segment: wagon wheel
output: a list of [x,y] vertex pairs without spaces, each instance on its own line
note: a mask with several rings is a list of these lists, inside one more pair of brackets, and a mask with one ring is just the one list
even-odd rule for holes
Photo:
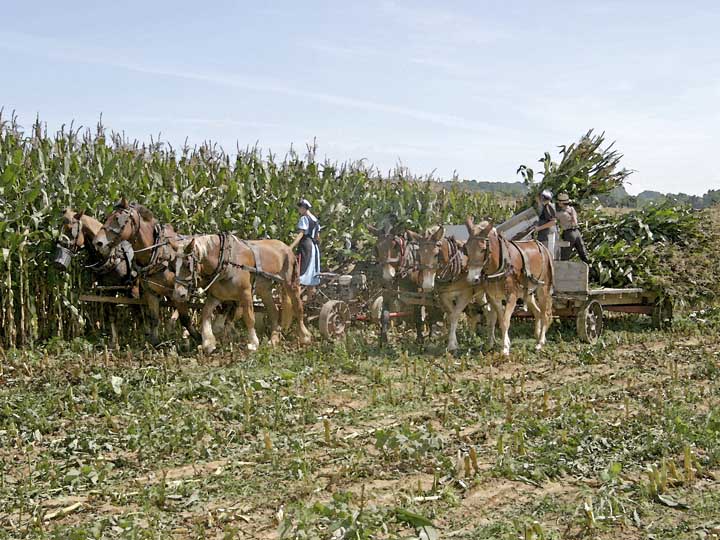
[[321,308],[319,316],[319,328],[322,335],[326,338],[332,340],[342,337],[344,335],[346,328],[350,321],[350,314],[348,306],[345,302],[338,300],[331,300],[324,303]]
[[581,340],[592,344],[596,343],[603,330],[603,309],[601,304],[596,300],[590,300],[581,306],[576,318],[577,333]]
[[666,329],[672,327],[673,313],[673,303],[669,296],[665,296],[656,303],[653,309],[652,317],[653,327],[660,329]]

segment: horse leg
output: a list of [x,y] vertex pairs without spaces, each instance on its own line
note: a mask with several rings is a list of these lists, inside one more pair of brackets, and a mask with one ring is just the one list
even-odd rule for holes
[[255,317],[253,301],[253,294],[251,286],[241,290],[240,300],[243,307],[243,319],[248,332],[248,338],[247,349],[251,351],[256,351],[259,345],[259,339],[258,339],[255,327]]
[[176,308],[179,314],[179,321],[183,327],[187,330],[190,336],[194,341],[195,343],[199,343],[203,339],[199,332],[192,326],[191,318],[189,312],[189,307],[187,303],[180,304],[176,304]]
[[453,305],[453,309],[449,316],[450,322],[449,337],[448,350],[453,351],[458,350],[458,344],[456,334],[458,322],[460,317],[463,313],[472,299],[473,295],[472,290],[467,290],[465,291],[461,291],[454,296]]
[[536,341],[536,350],[538,350],[542,347],[541,340],[542,331],[544,324],[544,314],[538,306],[537,300],[534,293],[529,293],[522,299],[534,318],[534,334]]
[[261,299],[266,310],[269,328],[270,330],[270,341],[271,345],[276,346],[280,340],[280,328],[278,324],[279,318],[279,313],[272,294],[272,284],[264,279],[258,279],[256,283],[256,290],[258,295]]
[[301,293],[299,285],[286,284],[283,284],[291,298],[294,314],[298,321],[298,333],[301,344],[309,344],[311,341],[311,335],[304,322],[304,310],[302,301],[300,297]]
[[501,300],[489,295],[487,296],[489,307],[489,311],[487,323],[487,329],[488,349],[491,350],[494,348],[496,339],[495,331],[498,320],[502,318],[502,304]]
[[414,309],[414,319],[416,331],[416,341],[418,344],[422,344],[424,340],[424,334],[423,336],[424,328],[423,313],[422,306],[417,305]]
[[117,349],[119,345],[119,341],[117,327],[117,313],[116,308],[106,308],[107,318],[109,318],[111,335],[110,346],[111,349]]
[[291,327],[293,319],[293,306],[292,299],[287,287],[283,286],[280,289],[280,298],[281,302],[280,313],[281,327],[283,332],[287,332]]
[[230,306],[223,304],[218,311],[218,312],[213,321],[213,333],[220,335],[224,338],[226,337],[226,326],[228,319],[228,311],[230,308]]
[[552,323],[552,297],[549,286],[539,289],[539,308],[542,321],[542,325],[538,344],[540,349],[546,342],[546,333]]
[[201,316],[202,320],[201,325],[202,345],[203,351],[207,354],[211,354],[216,348],[216,341],[212,329],[212,320],[214,312],[221,302],[213,296],[208,296],[203,307]]
[[158,328],[160,321],[160,298],[147,289],[146,289],[143,294],[146,303],[149,316],[149,326],[146,332],[146,337],[149,343],[154,347],[159,344],[158,332]]
[[513,293],[506,298],[506,304],[503,316],[500,321],[501,327],[501,331],[503,335],[503,354],[507,356],[509,355],[511,342],[509,336],[509,330],[511,319],[515,309],[517,301],[517,295]]

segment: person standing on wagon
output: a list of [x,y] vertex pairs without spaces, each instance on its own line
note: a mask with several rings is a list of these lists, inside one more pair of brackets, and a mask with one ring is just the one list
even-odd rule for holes
[[320,282],[320,264],[319,235],[320,227],[318,219],[309,210],[313,207],[307,199],[301,199],[297,204],[300,216],[297,226],[298,233],[292,245],[299,247],[298,252],[300,259],[300,285],[312,288],[308,291],[311,296],[314,289]]
[[570,244],[569,248],[562,248],[562,254],[561,259],[566,260],[570,258],[573,249],[576,251],[580,259],[587,264],[591,264],[579,229],[577,214],[567,193],[560,193],[557,198],[558,208],[556,216],[559,223],[562,229],[562,239]]

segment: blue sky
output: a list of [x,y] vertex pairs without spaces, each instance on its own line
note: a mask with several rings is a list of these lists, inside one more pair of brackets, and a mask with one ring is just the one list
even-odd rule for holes
[[637,170],[628,189],[634,193],[646,189],[700,193],[720,186],[720,175],[714,165],[720,132],[720,1],[503,2],[496,1],[437,2],[384,0],[360,2],[255,2],[207,1],[41,2],[7,2],[0,9],[0,106],[16,112],[27,127],[38,113],[52,130],[69,121],[93,127],[102,112],[104,125],[143,140],[160,135],[170,143],[217,141],[228,150],[255,143],[282,155],[292,143],[299,149],[317,136],[320,155],[336,160],[365,158],[385,171],[400,162],[415,173],[492,180],[514,180],[518,164],[532,164],[547,150],[574,140],[590,128],[605,132],[625,155],[624,166]]

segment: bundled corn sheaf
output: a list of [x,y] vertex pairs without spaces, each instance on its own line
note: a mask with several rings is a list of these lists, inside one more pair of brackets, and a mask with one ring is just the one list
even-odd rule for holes
[[316,161],[314,146],[302,157],[292,150],[281,160],[271,153],[264,157],[258,148],[246,148],[231,156],[214,144],[176,150],[158,143],[143,145],[106,131],[100,124],[94,131],[69,128],[50,135],[38,122],[26,133],[14,118],[4,120],[0,114],[0,320],[0,343],[7,348],[57,336],[68,339],[85,332],[87,310],[97,309],[77,303],[77,293],[87,287],[91,276],[76,264],[69,275],[58,274],[48,266],[48,256],[59,233],[60,217],[65,206],[84,210],[102,220],[107,211],[122,197],[147,205],[162,222],[172,223],[180,233],[232,231],[248,239],[269,237],[289,241],[297,221],[295,202],[301,197],[311,199],[323,225],[324,266],[331,268],[346,259],[371,257],[372,243],[365,226],[377,222],[390,214],[421,229],[436,223],[462,223],[468,214],[491,216],[498,220],[506,218],[509,211],[490,194],[468,194],[455,187],[449,190],[438,190],[435,182],[413,178],[400,170],[385,177],[361,162],[340,164]]

